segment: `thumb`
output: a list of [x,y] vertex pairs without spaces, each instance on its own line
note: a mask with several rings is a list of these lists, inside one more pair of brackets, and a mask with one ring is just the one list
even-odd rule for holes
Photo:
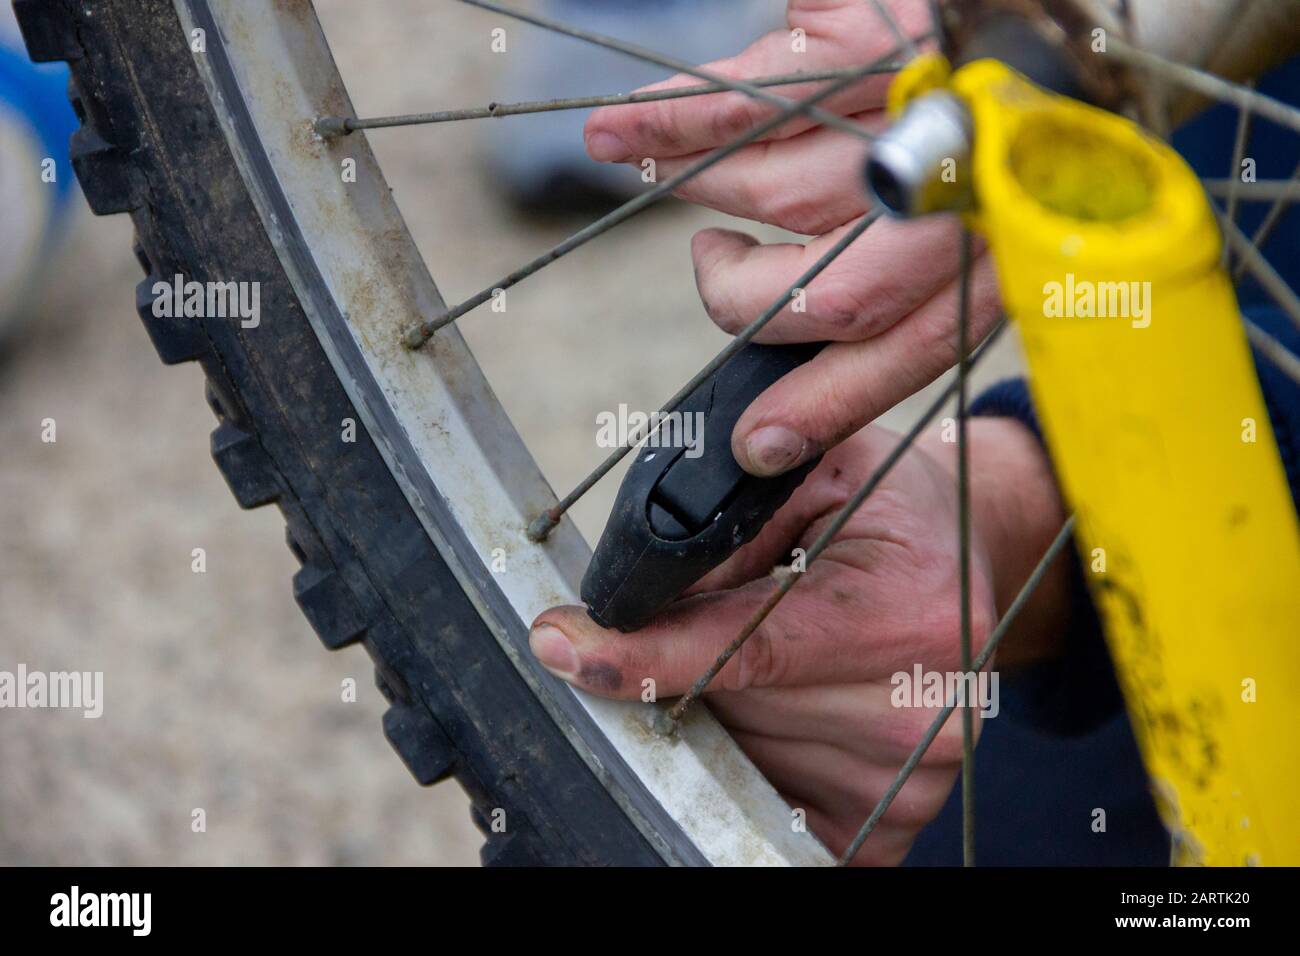
[[[775,578],[767,576],[738,588],[694,595],[677,602],[646,628],[629,634],[599,627],[580,606],[555,607],[541,614],[532,625],[529,638],[531,651],[550,672],[573,685],[603,697],[638,699],[650,688],[656,698],[682,695],[734,640],[777,585]],[[844,637],[860,629],[864,608],[846,606],[829,612],[817,585],[828,582],[804,581],[790,591],[728,662],[713,682],[713,689],[740,690],[749,687],[810,683],[839,678],[868,662],[846,660]],[[816,565],[803,574],[816,578],[833,569],[833,563],[819,571]]]
[[[747,618],[739,601],[728,592],[713,592],[682,599],[644,629],[631,634],[599,627],[582,607],[555,607],[543,613],[533,624],[528,638],[533,655],[552,673],[575,686],[600,696],[624,699],[639,699],[648,688],[656,698],[682,695],[736,635]],[[728,683],[740,683],[740,653],[726,667]],[[755,583],[772,588],[771,578]],[[753,680],[752,668],[743,679]]]

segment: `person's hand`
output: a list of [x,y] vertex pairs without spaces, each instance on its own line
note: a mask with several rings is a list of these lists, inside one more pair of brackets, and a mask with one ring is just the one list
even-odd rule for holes
[[[842,852],[936,715],[932,708],[893,706],[891,676],[899,672],[960,671],[960,621],[954,445],[927,439],[903,457],[839,535],[719,674],[707,696],[710,708],[793,807],[805,809],[810,828],[834,853]],[[757,537],[645,629],[628,635],[599,628],[580,607],[553,608],[538,617],[529,638],[533,653],[555,675],[597,695],[637,700],[649,678],[659,699],[682,694],[737,634],[774,585],[768,571],[811,542],[894,446],[898,436],[872,426],[834,448]],[[1033,435],[1011,419],[971,420],[972,464],[971,614],[973,653],[978,653],[995,622],[1065,519],[1046,457]],[[942,807],[961,763],[960,719],[951,719],[854,861],[888,865],[902,860],[917,833]],[[1000,648],[1023,658],[1042,657],[1052,649],[1041,637],[1054,632],[1042,618],[1067,606],[1062,561],[1021,620],[1024,633]]]
[[[877,221],[805,290],[801,313],[789,305],[758,336],[758,342],[832,341],[816,359],[783,378],[758,398],[740,419],[731,438],[736,461],[758,475],[780,473],[818,455],[935,378],[955,362],[959,259],[956,223],[940,218],[913,222]],[[712,208],[814,237],[807,245],[784,243],[764,245],[742,232],[707,228],[694,236],[692,250],[698,288],[709,315],[722,328],[734,334],[768,308],[869,209],[863,179],[867,144],[845,133],[798,117],[761,142],[751,144],[681,187],[677,195]],[[738,92],[602,108],[586,122],[585,137],[589,155],[600,161],[637,163],[653,157],[660,180],[673,175],[772,115],[777,108]],[[871,5],[863,0],[789,0],[788,29],[767,34],[735,57],[707,65],[714,71],[737,78],[865,65],[886,55],[898,42]],[[820,106],[874,129],[883,125],[881,106],[888,77],[873,77],[827,99]],[[996,283],[986,254],[976,256],[971,288],[972,343],[989,331],[998,313]],[[885,0],[903,30],[913,37],[930,30],[928,6],[923,0]],[[807,96],[820,87],[816,84],[772,88],[789,99]],[[652,88],[699,84],[695,77],[677,76]],[[793,29],[803,29],[806,52],[794,52]]]

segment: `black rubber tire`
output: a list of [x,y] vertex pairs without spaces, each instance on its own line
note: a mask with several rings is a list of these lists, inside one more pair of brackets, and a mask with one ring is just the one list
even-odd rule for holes
[[[220,422],[212,434],[212,454],[242,508],[278,503],[287,523],[288,545],[303,564],[293,579],[294,597],[327,649],[362,644],[375,662],[378,687],[391,704],[382,722],[385,735],[422,786],[454,776],[473,798],[475,820],[487,836],[481,856],[487,865],[660,864],[662,859],[587,767],[500,648],[423,529],[370,437],[359,424],[355,443],[341,442],[339,424],[345,417],[361,422],[301,308],[227,147],[173,7],[167,0],[14,0],[29,54],[37,61],[65,60],[72,67],[69,95],[82,124],[71,140],[72,165],[95,214],[130,213],[135,227],[137,257],[147,276],[137,288],[137,309],[163,363],[198,361],[207,376],[207,399]],[[261,282],[262,323],[253,336],[228,319],[166,319],[152,315],[152,283],[179,274],[202,281],[236,276]],[[504,810],[505,832],[493,833],[490,824],[495,810]]]

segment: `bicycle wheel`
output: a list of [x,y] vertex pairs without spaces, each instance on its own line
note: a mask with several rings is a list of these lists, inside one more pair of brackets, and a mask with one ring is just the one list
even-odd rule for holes
[[[671,741],[647,732],[652,710],[577,696],[534,663],[527,649],[527,622],[545,606],[573,596],[590,551],[574,527],[560,526],[544,550],[529,545],[524,526],[553,496],[457,333],[439,338],[437,350],[406,352],[398,341],[399,329],[441,306],[441,299],[403,223],[377,164],[361,136],[331,147],[311,131],[315,116],[351,110],[312,6],[300,3],[18,2],[18,15],[33,58],[71,63],[70,96],[83,125],[72,140],[73,163],[94,213],[131,213],[145,279],[138,285],[137,308],[163,362],[200,361],[219,423],[212,437],[213,455],[242,508],[278,503],[287,521],[289,545],[303,564],[293,583],[296,600],[327,648],[361,644],[374,659],[379,687],[389,701],[384,733],[422,785],[454,776],[472,796],[475,820],[487,835],[486,864],[811,863],[830,860],[815,839],[790,827],[790,811],[720,727],[703,711],[693,717],[689,734]],[[156,317],[153,286],[178,274],[187,280],[259,282],[262,319],[254,328],[223,318]],[[489,564],[497,546],[511,551],[512,573],[494,576]],[[342,182],[340,162],[355,160],[356,182]]]
[[[73,63],[73,99],[85,124],[74,140],[74,162],[96,212],[132,212],[147,278],[139,287],[138,308],[164,361],[199,360],[209,378],[209,400],[220,419],[213,452],[242,506],[280,503],[301,569],[294,594],[329,648],[362,643],[375,659],[381,688],[391,703],[384,730],[422,784],[454,774],[474,797],[476,818],[489,836],[487,862],[826,863],[832,858],[791,820],[790,810],[707,713],[683,698],[670,713],[685,729],[671,738],[656,732],[656,709],[585,698],[556,682],[534,663],[526,647],[526,622],[547,606],[573,598],[590,552],[558,504],[450,322],[487,299],[490,289],[448,310],[417,254],[365,138],[318,122],[355,115],[310,5],[285,2],[255,10],[229,0],[89,4],[18,2],[33,55]],[[267,319],[247,327],[223,318],[166,318],[155,315],[153,288],[174,275],[214,282],[259,282]],[[899,446],[898,455],[953,393],[963,420],[967,344],[963,305],[957,380]],[[850,859],[916,764],[910,760],[846,854]],[[983,667],[1010,619],[1004,619],[979,658],[972,657],[966,621],[963,671]],[[510,285],[597,233],[587,231],[506,279]],[[808,553],[810,562],[837,531],[834,522]],[[1039,570],[1069,541],[1068,521]],[[878,472],[845,509],[846,517],[874,487]],[[493,575],[498,555],[515,565],[507,576]],[[891,22],[901,50],[915,47]],[[348,424],[360,425],[355,443],[343,438]],[[752,96],[762,84],[731,84]],[[865,65],[836,83],[862,78]],[[969,763],[970,712],[964,708]]]

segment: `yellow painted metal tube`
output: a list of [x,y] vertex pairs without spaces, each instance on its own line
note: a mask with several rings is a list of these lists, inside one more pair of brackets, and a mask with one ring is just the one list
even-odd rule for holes
[[[1300,864],[1300,692],[1300,531],[1230,282],[1220,267],[1220,236],[1198,180],[1179,155],[1123,118],[1038,89],[1001,63],[985,60],[963,66],[943,82],[969,105],[974,127],[972,169],[976,207],[968,219],[991,245],[1005,306],[1022,333],[1034,399],[1064,494],[1078,515],[1081,553],[1163,818],[1175,837],[1175,862],[1213,865]],[[932,61],[903,84],[917,93],[937,84]]]

